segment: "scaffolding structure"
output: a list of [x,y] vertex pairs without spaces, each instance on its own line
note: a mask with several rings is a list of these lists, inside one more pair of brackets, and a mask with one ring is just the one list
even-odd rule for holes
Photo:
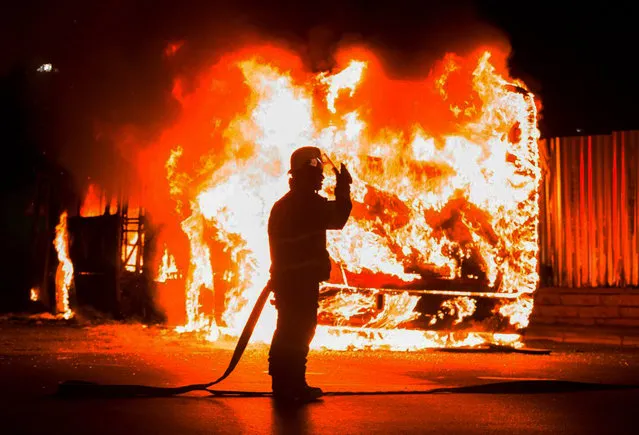
[[133,213],[129,213],[129,208],[126,202],[120,210],[121,223],[120,238],[121,253],[120,260],[120,269],[121,273],[128,272],[139,274],[143,274],[146,224],[145,226],[145,210],[141,207],[133,211]]

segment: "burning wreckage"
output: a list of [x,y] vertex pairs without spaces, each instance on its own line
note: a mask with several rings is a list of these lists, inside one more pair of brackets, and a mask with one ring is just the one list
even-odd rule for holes
[[[138,176],[145,194],[129,195],[130,204],[113,203],[92,184],[77,217],[69,218],[70,243],[66,244],[67,214],[62,215],[57,240],[61,271],[57,277],[58,311],[69,317],[73,304],[92,303],[122,311],[124,301],[138,298],[139,306],[156,306],[179,332],[202,333],[213,342],[223,335],[238,336],[256,299],[269,277],[269,256],[266,226],[270,207],[287,188],[287,161],[295,147],[312,144],[321,147],[336,161],[346,162],[353,175],[353,212],[343,232],[329,232],[328,248],[333,262],[332,278],[321,289],[320,323],[312,347],[338,349],[382,348],[400,350],[493,343],[519,346],[520,332],[527,326],[538,281],[538,191],[540,178],[536,100],[522,82],[508,78],[505,53],[483,48],[463,57],[450,53],[419,80],[389,79],[376,56],[365,48],[347,48],[336,54],[337,66],[329,73],[309,73],[295,54],[267,45],[229,53],[192,80],[176,79],[173,94],[182,109],[175,122],[139,151]],[[274,328],[276,311],[267,303],[252,340],[269,342]],[[101,218],[110,230],[96,236],[89,228]],[[330,197],[335,180],[328,176],[323,193]],[[150,304],[139,302],[140,294],[154,295]],[[98,250],[108,260],[88,261]]]

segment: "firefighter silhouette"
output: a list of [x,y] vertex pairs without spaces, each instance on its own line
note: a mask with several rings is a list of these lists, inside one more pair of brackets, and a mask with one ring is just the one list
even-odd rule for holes
[[339,169],[332,167],[336,177],[335,200],[329,200],[318,194],[324,181],[323,169],[325,157],[317,147],[302,147],[293,152],[290,161],[289,182],[290,190],[274,204],[269,217],[268,230],[271,259],[271,285],[274,291],[278,318],[269,353],[269,373],[272,378],[272,387],[274,398],[283,400],[308,401],[316,399],[322,395],[322,390],[308,385],[306,381],[306,363],[310,344],[316,330],[319,293],[319,284],[329,279],[331,264],[326,245],[326,230],[341,230],[348,220],[352,207],[350,196],[351,176],[343,163]]

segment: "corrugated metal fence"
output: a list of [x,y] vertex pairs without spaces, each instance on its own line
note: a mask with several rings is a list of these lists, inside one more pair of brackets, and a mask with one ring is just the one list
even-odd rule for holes
[[542,285],[569,287],[623,287],[639,285],[639,233],[638,229],[639,213],[639,131],[626,131],[607,135],[555,138],[541,141],[540,148],[545,178],[541,185],[540,211],[540,253]]

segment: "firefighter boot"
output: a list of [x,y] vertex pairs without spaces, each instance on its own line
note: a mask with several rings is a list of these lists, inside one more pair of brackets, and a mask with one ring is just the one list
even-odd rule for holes
[[300,381],[299,377],[296,378],[288,376],[272,376],[272,385],[273,397],[276,401],[284,403],[306,403],[314,401],[318,399],[323,395],[323,391],[319,388],[308,386],[304,380]]
[[298,390],[302,392],[305,397],[312,398],[311,400],[316,400],[323,396],[323,390],[318,387],[313,387],[308,385],[305,375],[306,369],[305,365],[297,370],[293,371],[293,376],[294,384],[297,386]]

